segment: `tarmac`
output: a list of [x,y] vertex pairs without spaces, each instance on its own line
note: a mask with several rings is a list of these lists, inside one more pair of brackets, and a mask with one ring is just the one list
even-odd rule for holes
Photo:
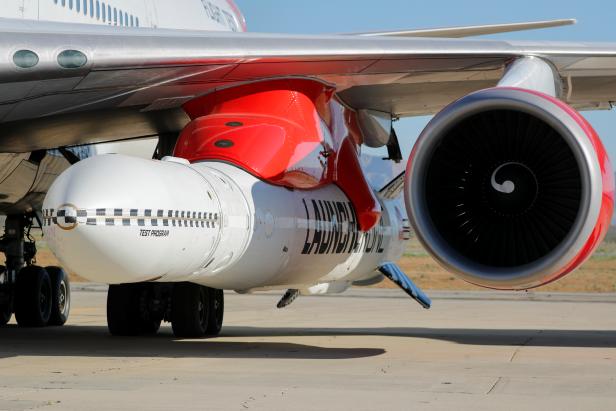
[[274,307],[281,295],[272,293],[252,295],[226,294],[225,328],[218,339],[182,340],[174,338],[167,323],[155,337],[112,337],[106,332],[104,285],[79,285],[73,288],[72,318],[63,328],[21,329],[13,324],[0,329],[0,409],[125,410],[299,410],[519,409],[616,410],[616,295],[472,292],[433,292],[433,309],[425,310],[398,290],[361,289],[334,296],[299,297],[290,307],[280,310]]

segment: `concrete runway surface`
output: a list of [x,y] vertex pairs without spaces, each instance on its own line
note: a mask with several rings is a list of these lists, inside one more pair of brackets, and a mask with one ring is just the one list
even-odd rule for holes
[[173,338],[168,324],[157,337],[123,338],[109,336],[105,324],[105,292],[101,286],[79,286],[73,293],[72,317],[64,328],[21,329],[13,325],[0,329],[0,409],[127,410],[234,410],[257,409],[275,410],[310,409],[332,410],[447,409],[563,409],[616,410],[616,295],[457,293],[433,293],[434,305],[428,312],[396,290],[355,290],[339,296],[301,297],[284,311],[275,308],[279,294],[247,295],[226,294],[226,318],[222,336],[216,339],[180,340]]

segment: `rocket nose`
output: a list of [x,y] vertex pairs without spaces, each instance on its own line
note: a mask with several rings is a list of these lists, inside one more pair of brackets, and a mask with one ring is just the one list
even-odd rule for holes
[[43,230],[46,242],[63,266],[90,281],[108,283],[115,283],[141,281],[148,279],[146,274],[134,269],[138,266],[134,256],[123,254],[118,244],[131,248],[131,240],[122,232],[115,230],[114,210],[106,209],[110,202],[106,197],[114,195],[101,188],[99,174],[105,174],[105,167],[101,168],[99,161],[97,165],[98,173],[93,173],[86,163],[73,166],[59,176],[49,190],[43,204]]
[[[43,204],[43,229],[48,245],[65,267],[88,280],[106,283],[122,283],[148,281],[174,277],[188,277],[199,269],[214,243],[217,213],[213,213],[213,201],[207,196],[203,178],[185,165],[146,160],[116,155],[94,157],[75,164],[57,178],[48,192]],[[192,195],[181,195],[180,189],[189,189]]]

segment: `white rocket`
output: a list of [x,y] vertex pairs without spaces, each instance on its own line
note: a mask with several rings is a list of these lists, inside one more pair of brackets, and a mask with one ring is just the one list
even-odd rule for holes
[[306,288],[320,284],[328,285],[314,288],[314,292],[322,292],[335,285],[340,291],[356,281],[367,280],[376,276],[375,269],[384,262],[397,260],[403,252],[402,238],[408,230],[400,201],[381,200],[382,216],[379,224],[368,232],[360,232],[354,207],[341,190],[334,185],[314,190],[293,190],[269,184],[234,166],[220,162],[200,162],[191,164],[181,158],[167,157],[161,161],[146,160],[119,155],[105,155],[87,159],[70,168],[55,181],[44,202],[44,231],[51,248],[65,266],[91,281],[110,283],[124,283],[149,281],[168,282],[188,281],[220,289],[246,290],[276,288]]

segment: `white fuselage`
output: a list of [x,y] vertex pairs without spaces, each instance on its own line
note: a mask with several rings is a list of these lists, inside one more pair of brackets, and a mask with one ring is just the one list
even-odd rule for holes
[[72,0],[3,0],[0,10],[0,17],[9,18],[89,24],[102,24],[119,27],[138,27],[201,30],[224,31],[244,31],[242,18],[229,1],[224,0]]

